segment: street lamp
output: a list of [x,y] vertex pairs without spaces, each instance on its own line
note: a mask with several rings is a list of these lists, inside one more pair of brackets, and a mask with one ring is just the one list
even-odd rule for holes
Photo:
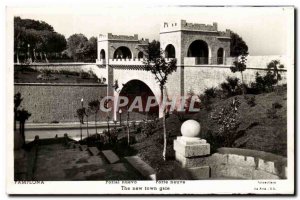
[[[83,118],[84,117],[80,118],[80,132],[81,142],[82,140],[82,128]],[[81,102],[82,110],[81,111],[83,112],[83,99],[82,97]],[[81,114],[83,115],[83,113]]]
[[119,109],[118,113],[119,112],[120,123],[120,127],[122,123],[121,118],[122,113],[122,109]]
[[28,49],[28,60],[30,60],[30,44],[27,45]]

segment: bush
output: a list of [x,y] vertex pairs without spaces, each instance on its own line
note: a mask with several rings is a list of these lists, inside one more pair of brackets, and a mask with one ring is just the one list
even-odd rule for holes
[[205,89],[203,94],[199,95],[199,97],[201,104],[200,103],[201,107],[199,108],[204,108],[209,111],[211,110],[211,106],[212,102],[211,99],[216,98],[218,95],[218,90],[214,87],[209,88]]
[[256,73],[255,82],[251,84],[252,93],[257,94],[268,92],[272,92],[274,90],[274,86],[277,82],[277,81],[274,74],[272,72],[268,71],[265,76],[261,76],[258,72]]
[[280,103],[276,102],[272,104],[272,108],[278,109],[282,108],[282,105]]
[[230,97],[242,94],[242,89],[240,84],[239,86],[239,79],[235,77],[227,77],[226,80],[227,82],[220,83],[222,84],[220,85],[223,93],[226,97]]
[[216,91],[218,90],[214,87],[209,88],[205,89],[204,93],[207,97],[211,98],[215,98],[217,95]]
[[86,72],[82,71],[81,70],[80,75],[81,79],[89,79],[90,78],[90,74]]
[[207,110],[208,111],[210,111],[212,109],[211,105],[212,103],[211,98],[204,94],[203,94],[199,96],[201,104],[201,109],[203,108]]
[[211,115],[211,119],[217,123],[218,127],[217,131],[213,133],[215,137],[219,138],[224,141],[222,146],[231,147],[233,146],[235,140],[237,139],[238,135],[237,129],[238,129],[240,123],[239,119],[240,115],[238,111],[240,104],[239,100],[235,97],[232,102],[230,104],[226,105],[219,110],[215,110]]
[[78,72],[66,70],[61,70],[57,72],[60,74],[62,74],[67,76],[71,75],[69,76],[78,76],[81,74]]

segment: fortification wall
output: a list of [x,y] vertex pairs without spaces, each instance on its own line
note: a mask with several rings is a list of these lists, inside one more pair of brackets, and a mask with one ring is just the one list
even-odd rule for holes
[[[76,110],[81,107],[81,98],[85,99],[84,100],[84,106],[87,107],[87,103],[92,100],[98,99],[102,96],[106,96],[107,90],[107,85],[91,84],[52,84],[44,83],[18,84],[14,83],[14,93],[20,92],[22,96],[23,100],[20,107],[26,109],[32,114],[28,121],[28,122],[39,123],[43,122],[48,123],[55,121],[62,122],[78,122],[78,119],[76,115]],[[98,120],[103,120],[106,115],[105,113],[100,112],[100,115],[98,116]],[[93,115],[90,120],[94,121]]]
[[205,166],[210,166],[210,177],[216,179],[226,177],[236,178],[243,179],[286,179],[288,175],[287,172],[287,159],[283,157],[273,154],[266,152],[253,150],[243,149],[221,148],[219,152],[213,154],[198,161],[201,165]]
[[[239,72],[233,73],[231,72],[230,67],[220,66],[197,66],[191,67],[184,67],[184,74],[183,72],[184,80],[184,92],[185,94],[191,90],[196,94],[200,94],[203,93],[205,89],[213,87],[218,87],[221,83],[225,81],[228,76],[232,77],[236,77],[241,79],[241,75]],[[261,75],[265,75],[267,69],[258,68],[256,69],[248,69],[243,72],[244,81],[248,84],[255,81],[255,76],[258,71]],[[286,71],[281,72],[282,78],[280,84],[286,83]]]

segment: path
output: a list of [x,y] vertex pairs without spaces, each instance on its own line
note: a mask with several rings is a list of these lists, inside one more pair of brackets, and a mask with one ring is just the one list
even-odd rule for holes
[[54,181],[65,180],[141,180],[142,178],[128,163],[120,161],[119,163],[109,164],[102,155],[97,155],[93,156],[87,151],[82,151],[78,148],[70,148],[66,147],[61,144],[52,144],[50,145],[43,145],[39,146],[39,147],[34,175],[34,180]]

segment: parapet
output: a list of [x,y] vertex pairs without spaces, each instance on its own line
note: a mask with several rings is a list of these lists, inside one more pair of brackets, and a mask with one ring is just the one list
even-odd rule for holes
[[110,40],[127,41],[133,41],[143,43],[149,43],[149,40],[147,39],[143,39],[143,37],[140,41],[138,38],[138,34],[134,34],[133,36],[123,35],[113,35],[112,33],[108,33],[106,34],[100,34],[98,37],[98,41]]
[[227,31],[223,32],[218,31],[218,25],[215,21],[212,25],[207,24],[193,23],[189,23],[185,21],[187,20],[181,20],[178,22],[169,23],[165,21],[161,27],[161,33],[167,32],[178,31],[190,31],[209,32],[213,32],[220,33],[218,34],[222,37],[230,37],[230,30],[225,30]]

